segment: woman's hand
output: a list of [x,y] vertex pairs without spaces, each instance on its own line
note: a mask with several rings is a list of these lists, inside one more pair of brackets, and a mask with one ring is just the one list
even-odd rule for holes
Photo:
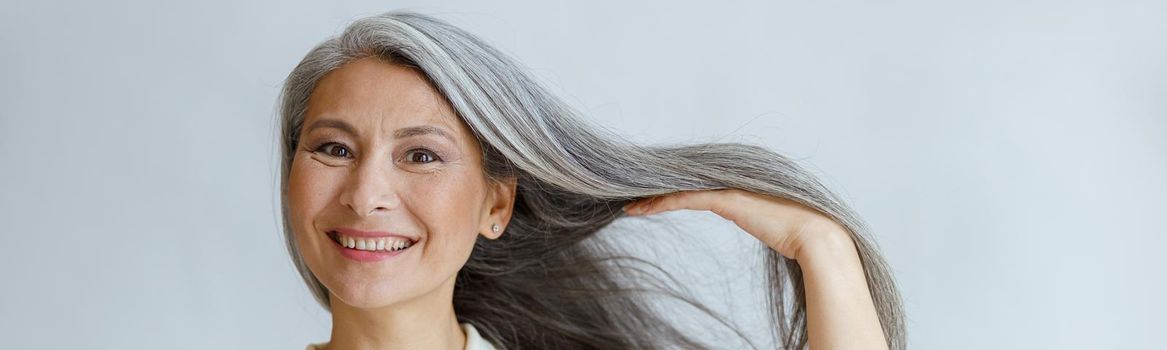
[[809,246],[817,247],[827,245],[839,245],[850,241],[850,237],[842,226],[827,216],[813,209],[788,199],[765,195],[738,189],[720,189],[714,190],[682,191],[635,201],[625,206],[624,210],[630,215],[648,215],[666,211],[682,209],[697,210],[709,210],[733,222],[741,228],[784,256],[791,259],[802,260]]
[[720,189],[676,192],[633,202],[623,208],[630,215],[647,215],[676,209],[709,210],[731,221],[785,257],[797,260],[803,271],[807,313],[807,332],[810,349],[887,349],[887,343],[866,282],[866,277],[853,240],[844,227],[820,212],[791,200],[735,189]]

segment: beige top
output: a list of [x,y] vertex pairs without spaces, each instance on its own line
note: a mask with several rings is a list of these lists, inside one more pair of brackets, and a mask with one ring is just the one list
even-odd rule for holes
[[[495,350],[494,346],[486,340],[482,338],[474,326],[468,323],[460,323],[461,326],[466,335],[466,345],[465,350]],[[309,344],[306,348],[306,350],[321,350],[328,346],[328,342],[323,343]]]

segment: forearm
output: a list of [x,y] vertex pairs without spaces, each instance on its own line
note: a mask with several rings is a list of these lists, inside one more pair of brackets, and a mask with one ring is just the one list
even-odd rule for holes
[[825,229],[815,233],[816,240],[809,241],[800,249],[798,261],[803,272],[807,310],[807,324],[810,349],[815,350],[848,349],[887,349],[887,345],[854,242],[842,228],[834,225],[825,225]]

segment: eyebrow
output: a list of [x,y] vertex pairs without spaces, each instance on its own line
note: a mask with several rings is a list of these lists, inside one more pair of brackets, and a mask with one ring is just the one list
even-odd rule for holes
[[[455,142],[454,137],[448,132],[444,128],[433,125],[423,125],[419,126],[405,127],[397,129],[394,133],[394,138],[399,139],[423,135],[432,134],[440,136],[445,138],[452,142]],[[355,136],[360,136],[355,127],[348,123],[342,120],[323,118],[315,121],[306,128],[304,134],[318,128],[333,128],[338,129]]]

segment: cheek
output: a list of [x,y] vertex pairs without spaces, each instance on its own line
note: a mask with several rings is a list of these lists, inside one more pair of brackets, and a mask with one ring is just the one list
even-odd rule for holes
[[468,255],[478,234],[477,226],[482,210],[484,187],[470,172],[453,173],[447,172],[438,174],[411,179],[409,189],[401,192],[402,197],[423,225],[434,248],[460,255]]
[[303,239],[303,235],[308,235],[314,232],[313,219],[328,206],[328,201],[333,197],[339,183],[329,173],[316,168],[311,164],[302,161],[298,158],[292,165],[288,180],[288,209],[289,220],[293,226],[297,237]]

